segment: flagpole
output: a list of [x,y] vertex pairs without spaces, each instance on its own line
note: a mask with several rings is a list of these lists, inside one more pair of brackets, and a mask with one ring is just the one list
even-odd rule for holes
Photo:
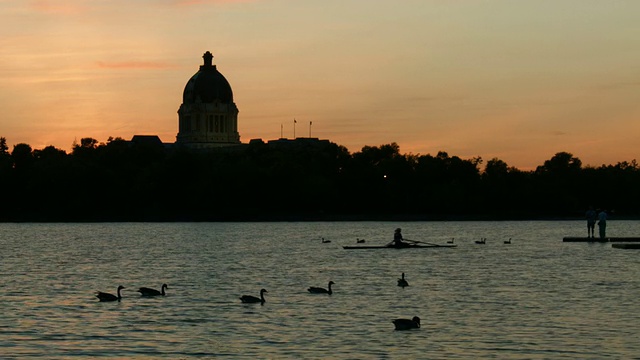
[[282,140],[283,136],[283,125],[281,122],[281,137],[280,137]]
[[309,138],[311,138],[311,129],[312,121],[310,121],[309,124]]
[[295,125],[297,122],[295,118],[294,117],[293,132],[293,138],[295,141],[296,137],[295,130]]

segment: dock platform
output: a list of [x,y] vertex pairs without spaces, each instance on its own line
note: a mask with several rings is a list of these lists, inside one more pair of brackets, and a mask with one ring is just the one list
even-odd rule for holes
[[562,242],[591,242],[589,243],[598,242],[602,243],[611,242],[640,242],[640,237],[608,237],[603,239],[597,238],[599,237],[594,238],[584,237],[564,237]]
[[617,243],[610,245],[614,248],[625,249],[640,249],[640,243]]

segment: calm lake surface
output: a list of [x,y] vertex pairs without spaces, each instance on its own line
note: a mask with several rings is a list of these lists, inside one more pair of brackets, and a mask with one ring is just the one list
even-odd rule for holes
[[[518,222],[352,222],[235,223],[0,224],[0,359],[124,358],[143,359],[231,358],[382,359],[625,359],[640,358],[640,250],[613,249],[610,244],[562,243],[563,236],[585,236],[585,221],[526,221]],[[454,237],[457,248],[394,250],[344,250],[341,245],[356,245],[356,238],[366,238],[366,245],[389,243],[396,227],[402,227],[405,238],[441,244]],[[640,221],[609,221],[608,236],[640,236]],[[421,317],[422,329],[395,332],[392,319]],[[100,303],[93,293],[98,290],[116,294],[117,285],[126,286],[121,302]],[[165,297],[143,298],[135,291],[142,286],[159,289],[164,282],[170,286]],[[238,298],[243,294],[258,295],[261,288],[267,289],[266,304],[242,304]],[[326,287],[329,280],[335,281],[333,296],[307,293],[308,286]],[[403,271],[410,286],[402,288],[395,284]],[[486,236],[486,246],[473,243]],[[512,237],[510,246],[502,242]],[[323,237],[332,243],[321,243]]]

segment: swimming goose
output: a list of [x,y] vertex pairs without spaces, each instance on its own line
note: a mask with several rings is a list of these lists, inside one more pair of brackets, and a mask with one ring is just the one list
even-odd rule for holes
[[168,288],[167,284],[163,284],[161,288],[161,292],[155,289],[144,287],[139,288],[138,292],[140,292],[142,296],[165,296],[165,289],[169,289]]
[[477,241],[474,242],[477,244],[486,244],[486,238],[481,238],[481,240]]
[[96,291],[96,296],[101,302],[114,301],[120,301],[122,297],[121,294],[121,290],[126,288],[121,285],[117,288],[117,296],[112,294],[99,291]]
[[365,243],[365,239],[361,239],[357,238],[357,243]]
[[397,282],[397,285],[402,287],[409,286],[408,282],[405,279],[405,274],[403,271],[402,276]]
[[261,289],[260,292],[260,298],[250,295],[244,295],[240,297],[241,302],[244,303],[260,303],[265,304],[264,293],[269,292],[265,289]]
[[331,241],[329,240],[325,240],[323,237],[322,239],[322,243],[331,243]]
[[511,238],[508,239],[510,240],[504,241],[504,244],[511,244]]
[[452,238],[452,239],[447,241],[448,244],[453,244],[454,242],[454,238]]
[[309,287],[308,290],[311,293],[326,294],[331,295],[332,293],[331,285],[336,284],[332,281],[329,281],[328,285],[328,289],[321,288],[319,287]]
[[420,328],[420,318],[416,316],[415,316],[411,319],[397,319],[392,321],[395,326],[395,330],[407,330],[416,328]]

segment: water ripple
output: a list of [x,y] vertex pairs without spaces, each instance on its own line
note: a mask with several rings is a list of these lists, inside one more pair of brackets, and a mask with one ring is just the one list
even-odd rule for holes
[[[582,222],[555,222],[335,223],[1,224],[0,284],[4,300],[0,303],[0,357],[10,359],[127,358],[146,359],[169,358],[303,358],[307,359],[418,358],[600,359],[605,358],[638,358],[640,347],[635,339],[640,330],[638,269],[640,262],[636,252],[613,249],[605,244],[566,244],[561,239],[584,229]],[[355,238],[366,238],[368,244],[386,243],[395,227],[402,227],[406,237],[441,243],[455,236],[458,249],[344,251],[340,245],[355,245]],[[423,328],[410,331],[395,331],[391,319],[419,315]],[[119,284],[125,285],[122,302],[99,303],[93,293],[98,290],[114,293]],[[144,298],[135,291],[140,286],[159,288],[162,283],[170,284],[165,297]],[[635,236],[636,222],[611,222],[618,236]],[[265,304],[240,304],[242,294],[258,295],[261,288],[268,289]],[[325,286],[330,279],[335,282],[333,296],[307,293],[307,286]],[[410,287],[398,287],[395,280],[405,271]],[[488,244],[479,246],[473,241],[486,236]],[[502,245],[505,238],[514,238],[512,245]],[[320,242],[321,237],[333,240],[328,245]]]

